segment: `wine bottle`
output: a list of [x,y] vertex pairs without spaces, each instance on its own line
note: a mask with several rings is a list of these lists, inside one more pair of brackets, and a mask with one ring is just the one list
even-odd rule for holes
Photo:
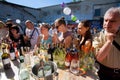
[[10,56],[11,60],[15,60],[15,52],[12,42],[10,45]]
[[23,47],[20,47],[19,51],[20,53],[19,59],[21,63],[24,62],[24,51]]
[[73,43],[73,46],[70,51],[71,53],[72,59],[79,60],[79,55],[78,51]]
[[6,48],[1,48],[3,49],[3,53],[1,57],[2,57],[2,60],[4,69],[10,69],[11,67],[10,59],[10,55],[7,53]]
[[19,52],[16,45],[15,47],[14,45],[15,55],[16,59],[20,58],[19,57]]
[[50,61],[53,61],[53,53],[55,49],[56,48],[52,45],[54,44],[50,44],[48,50],[47,49]]

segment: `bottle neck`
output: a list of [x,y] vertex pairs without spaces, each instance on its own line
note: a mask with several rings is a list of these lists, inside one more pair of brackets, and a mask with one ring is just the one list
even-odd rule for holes
[[20,69],[24,69],[26,67],[24,62],[21,62],[20,65]]
[[20,52],[20,56],[23,55],[24,55],[24,51],[23,47],[20,47],[19,52]]
[[7,53],[7,49],[5,48],[2,49],[3,53]]

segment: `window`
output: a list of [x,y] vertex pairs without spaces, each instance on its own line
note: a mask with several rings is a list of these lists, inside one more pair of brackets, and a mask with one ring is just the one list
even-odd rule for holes
[[101,9],[95,9],[94,17],[95,16],[96,17],[101,15]]

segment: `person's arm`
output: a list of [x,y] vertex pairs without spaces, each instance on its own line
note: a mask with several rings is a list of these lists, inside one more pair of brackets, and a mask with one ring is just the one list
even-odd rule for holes
[[96,57],[96,59],[101,62],[104,58],[105,60],[105,57],[109,54],[111,47],[112,43],[111,45],[111,42],[107,41],[102,47],[103,48],[99,48],[101,49],[97,52]]
[[105,44],[100,48],[96,55],[96,59],[100,62],[104,60],[107,56],[108,55],[109,55],[112,45],[112,42],[114,38],[114,34],[112,33],[107,33],[106,36],[107,39]]
[[54,34],[52,38],[54,44],[56,44],[60,42],[58,37],[57,34]]
[[69,48],[71,45],[72,41],[72,37],[70,36],[66,37],[64,40],[65,48]]
[[87,48],[87,52],[88,54],[92,46],[92,43],[90,39],[86,41],[84,46]]

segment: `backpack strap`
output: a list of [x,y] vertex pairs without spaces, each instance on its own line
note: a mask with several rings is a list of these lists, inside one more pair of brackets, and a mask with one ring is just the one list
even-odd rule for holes
[[35,30],[35,27],[34,30],[32,32],[32,34],[31,34],[29,39],[31,39]]
[[30,36],[30,40],[32,38],[33,34],[35,31],[36,30],[39,36],[39,34],[38,30],[39,29],[35,28],[34,29],[31,35]]
[[37,32],[39,36],[39,32],[37,28],[33,28],[37,31]]
[[120,52],[120,46],[114,39],[112,43]]

